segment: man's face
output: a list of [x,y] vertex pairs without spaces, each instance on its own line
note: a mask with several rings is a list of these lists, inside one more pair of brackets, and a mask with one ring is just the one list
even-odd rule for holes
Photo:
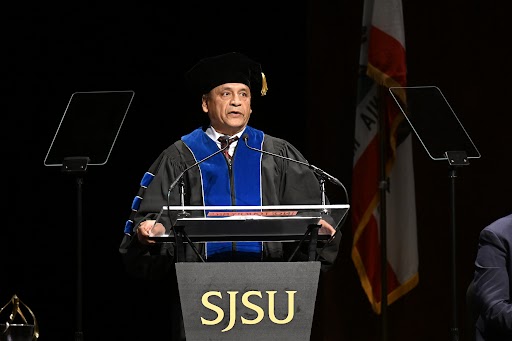
[[212,89],[208,95],[202,97],[202,107],[204,112],[208,113],[209,119],[212,126],[216,131],[222,134],[226,134],[231,136],[243,130],[248,123],[251,113],[251,94],[250,89],[247,85],[240,83],[226,83]]

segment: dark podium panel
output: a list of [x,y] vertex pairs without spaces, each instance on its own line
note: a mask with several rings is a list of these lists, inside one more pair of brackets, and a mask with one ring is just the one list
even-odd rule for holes
[[204,340],[248,340],[252,341],[285,340],[310,340],[311,329],[320,272],[320,262],[313,261],[309,262],[270,262],[192,263],[187,262],[175,263],[187,341]]

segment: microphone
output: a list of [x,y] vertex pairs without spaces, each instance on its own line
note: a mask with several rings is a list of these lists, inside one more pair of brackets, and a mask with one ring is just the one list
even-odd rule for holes
[[[193,164],[180,173],[177,177],[171,184],[169,187],[167,195],[167,201],[168,207],[170,200],[170,193],[187,172],[191,169],[197,166],[203,162],[220,153],[224,152],[230,146],[231,142],[238,140],[238,137],[233,138],[233,140],[229,142],[229,136],[225,135],[221,137],[225,141],[227,141],[226,145],[213,153],[198,161]],[[197,250],[189,238],[184,234],[185,238],[189,241],[189,243],[194,251],[198,256],[202,262],[205,262],[203,258]],[[184,254],[182,254],[180,243],[176,242],[177,252],[177,260],[182,257],[184,257]],[[183,191],[180,191],[181,201],[182,205],[184,205],[184,195]],[[155,221],[155,225],[159,220],[163,211],[160,211]],[[178,235],[175,233],[174,228],[172,230],[175,235],[175,240],[178,240]],[[189,214],[182,210],[181,214],[186,216]],[[167,211],[169,215],[170,215],[170,211]]]
[[[218,154],[223,152],[230,146],[229,137],[230,136],[225,135],[221,138],[229,142],[224,147],[215,152],[196,162],[192,165],[188,167],[183,171],[178,176],[169,187],[168,192],[168,198],[170,195],[170,193],[186,173],[191,169],[197,166],[203,162]],[[238,140],[238,137],[235,137],[231,142]]]
[[327,179],[332,183],[343,188],[344,188],[343,184],[338,179],[334,177],[317,167],[308,163],[290,158],[263,150],[252,147],[248,145],[248,134],[246,133],[241,136],[244,141],[246,146],[250,149],[257,152],[264,154],[270,155],[274,157],[280,158],[306,166],[312,170],[316,175],[323,179]]

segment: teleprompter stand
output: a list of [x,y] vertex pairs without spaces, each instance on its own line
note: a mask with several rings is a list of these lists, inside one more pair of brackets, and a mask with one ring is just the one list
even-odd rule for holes
[[182,251],[185,243],[225,241],[279,241],[284,242],[309,241],[309,261],[293,262],[291,258],[286,262],[184,262],[184,255],[178,255],[178,260],[175,264],[185,332],[187,340],[300,340],[309,341],[320,272],[320,264],[311,253],[312,248],[316,255],[316,240],[327,240],[330,236],[318,233],[318,219],[330,219],[333,227],[337,229],[349,209],[349,205],[278,205],[270,206],[165,206],[160,213],[160,218],[167,217],[166,223],[172,226],[168,231],[157,233],[150,239],[163,243],[172,242]]
[[442,161],[447,161],[449,166],[450,192],[450,204],[451,220],[450,224],[451,234],[451,299],[452,315],[450,336],[452,341],[459,341],[459,336],[457,311],[456,272],[456,231],[455,180],[457,176],[457,171],[460,167],[469,165],[469,158],[480,158],[479,152],[439,88],[435,86],[418,86],[416,87],[393,87],[389,89],[390,92],[428,154],[433,160]]
[[76,210],[77,226],[77,248],[76,305],[76,322],[75,341],[83,341],[82,314],[82,235],[83,231],[82,190],[84,177],[89,165],[103,165],[107,162],[129,108],[134,95],[134,91],[99,91],[97,92],[77,92],[72,94],[50,146],[44,161],[44,166],[59,166],[64,174],[75,176],[77,185],[77,206]]

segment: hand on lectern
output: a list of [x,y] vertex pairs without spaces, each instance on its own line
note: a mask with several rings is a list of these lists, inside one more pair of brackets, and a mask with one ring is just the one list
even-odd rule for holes
[[331,227],[333,226],[323,219],[320,219],[319,221],[319,225],[321,225],[321,226],[318,232],[321,235],[328,235],[332,236],[334,235],[336,231],[333,227]]
[[137,235],[138,239],[141,243],[146,245],[148,244],[155,243],[155,241],[149,239],[149,237],[161,235],[165,233],[165,227],[160,223],[158,223],[154,220],[147,220],[140,223],[137,229]]

